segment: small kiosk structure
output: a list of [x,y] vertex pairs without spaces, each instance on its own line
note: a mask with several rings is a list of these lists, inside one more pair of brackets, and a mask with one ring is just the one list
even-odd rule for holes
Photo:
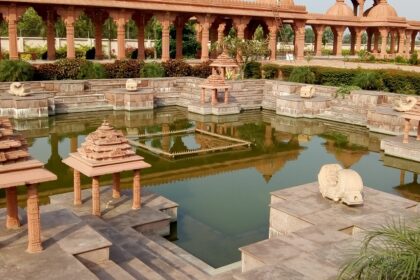
[[42,251],[39,203],[37,190],[38,184],[56,180],[57,176],[44,168],[44,164],[38,160],[32,159],[29,153],[26,139],[22,135],[14,134],[10,120],[6,118],[0,118],[0,189],[5,189],[7,205],[6,229],[18,229],[21,225],[18,214],[17,186],[25,185],[27,189],[27,220],[28,242],[27,252],[32,253],[36,253]]
[[100,187],[99,180],[101,176],[113,174],[113,198],[117,199],[121,197],[120,188],[120,173],[127,171],[134,171],[133,184],[133,196],[132,209],[136,210],[141,208],[141,193],[140,170],[152,166],[145,162],[143,158],[135,154],[122,131],[116,130],[105,120],[100,127],[86,137],[86,142],[82,144],[76,153],[71,153],[69,157],[62,162],[74,169],[74,205],[82,205],[81,195],[80,174],[81,173],[88,177],[92,178],[92,214],[96,216],[101,216],[100,201]]
[[235,73],[239,67],[235,59],[231,58],[228,54],[225,48],[224,50],[210,65],[211,68],[212,66],[212,70],[217,70],[223,78],[227,78],[228,72]]

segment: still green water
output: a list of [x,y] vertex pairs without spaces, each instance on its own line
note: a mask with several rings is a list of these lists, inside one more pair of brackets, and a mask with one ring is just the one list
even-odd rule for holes
[[[195,127],[217,133],[250,141],[254,144],[251,149],[223,152],[178,159],[172,161],[141,150],[136,151],[154,166],[142,173],[143,186],[172,200],[179,204],[178,221],[170,238],[178,245],[214,267],[220,267],[240,260],[239,247],[268,238],[269,193],[276,190],[315,181],[321,165],[336,162],[359,172],[367,186],[420,201],[420,186],[417,182],[413,183],[413,173],[388,166],[403,166],[408,170],[417,164],[395,159],[383,157],[379,151],[380,135],[370,133],[364,128],[318,120],[293,119],[277,116],[270,112],[262,111],[247,112],[237,116],[207,118],[189,114],[183,109],[173,107],[151,112],[101,112],[55,116],[48,119],[21,122],[15,121],[15,125],[28,138],[31,155],[46,163],[47,168],[58,175],[59,181],[42,185],[40,189],[43,203],[48,203],[47,195],[72,190],[72,172],[60,161],[83,142],[87,134],[94,131],[105,118],[117,128],[132,134],[153,133],[165,130],[177,130]],[[146,141],[148,145],[166,150],[178,151],[211,145],[211,140],[189,134],[155,138]],[[102,185],[110,182],[110,178],[101,178]],[[128,186],[131,173],[124,174]],[[90,181],[85,177],[83,182],[88,188]],[[0,197],[4,199],[4,193],[0,193]]]

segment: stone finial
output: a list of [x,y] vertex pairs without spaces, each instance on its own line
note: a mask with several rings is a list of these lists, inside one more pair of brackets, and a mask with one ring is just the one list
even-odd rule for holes
[[15,82],[11,84],[10,87],[9,93],[16,96],[23,97],[30,95],[30,91],[27,89],[26,89],[24,84],[19,82]]
[[6,118],[0,118],[0,165],[10,164],[22,161],[28,160],[30,156],[28,152],[27,141],[23,136],[18,134],[14,134],[10,120]]
[[124,159],[135,155],[135,153],[132,149],[122,131],[116,130],[105,120],[98,129],[87,136],[85,141],[78,150],[78,152],[82,157],[90,160],[99,161],[108,161]]
[[406,97],[405,100],[399,99],[401,100],[396,100],[394,103],[394,107],[393,109],[398,112],[405,112],[409,111],[415,107],[418,101],[417,102],[417,98],[410,96],[408,97]]
[[301,88],[300,93],[300,97],[305,98],[313,98],[315,95],[315,87],[311,86],[305,86]]
[[353,170],[349,169],[344,169],[338,164],[327,164],[322,167],[318,175],[319,189],[321,193],[324,198],[328,198],[332,200],[337,202],[341,201],[345,204],[350,205],[360,205],[364,203],[362,194],[364,186],[362,179],[358,173]]
[[138,87],[137,81],[136,81],[133,79],[128,79],[126,82],[126,90],[131,92],[136,91],[137,91]]

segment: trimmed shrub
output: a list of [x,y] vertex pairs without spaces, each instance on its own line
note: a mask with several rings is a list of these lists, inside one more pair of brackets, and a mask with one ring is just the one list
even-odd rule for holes
[[356,86],[349,86],[345,85],[347,86],[341,86],[341,87],[337,89],[336,93],[336,97],[340,97],[343,98],[347,95],[348,95],[353,91],[362,89],[360,87]]
[[0,81],[3,82],[27,81],[33,80],[34,76],[34,67],[29,63],[24,61],[14,60],[0,60]]
[[353,80],[357,74],[357,70],[348,69],[344,69],[324,67],[310,67],[311,71],[315,73],[315,83],[325,85],[336,86],[351,85]]
[[288,80],[291,82],[301,83],[314,84],[315,82],[315,73],[311,71],[312,70],[308,67],[298,67],[294,69],[293,70]]
[[401,64],[407,64],[407,61],[404,57],[400,56],[396,56],[394,60],[396,62],[394,63]]
[[191,76],[192,71],[192,67],[189,64],[182,60],[170,60],[161,64],[163,65],[163,66],[165,70],[165,75],[168,77],[176,77]]
[[279,77],[279,73],[280,69],[279,65],[275,64],[266,64],[262,66],[262,70],[264,74],[263,76],[265,76],[262,78],[269,79],[275,79]]
[[58,75],[58,65],[56,64],[50,63],[46,63],[44,64],[38,65],[35,70],[35,79],[38,80],[42,81],[45,80],[56,80]]
[[161,63],[153,62],[149,63],[145,63],[141,69],[140,72],[140,77],[145,78],[164,77],[165,75],[165,70]]
[[261,63],[254,61],[250,61],[252,62],[247,63],[244,70],[244,78],[247,79],[260,79],[261,77]]
[[78,79],[79,74],[81,67],[88,62],[84,59],[61,59],[56,62],[57,68],[57,74],[56,79],[60,80],[71,79],[73,80]]
[[296,67],[290,66],[280,66],[279,69],[281,74],[281,78],[282,76],[284,80],[288,80],[292,72],[295,68]]
[[415,94],[420,95],[420,74],[414,72],[410,72],[394,70],[388,70],[383,73],[384,86],[391,92],[406,94]]
[[79,70],[78,74],[77,79],[101,79],[106,78],[106,73],[105,68],[102,64],[98,63],[94,63],[89,61],[86,61],[86,63],[82,64]]
[[210,66],[211,62],[209,60],[208,62],[204,62],[200,64],[196,65],[192,67],[191,75],[195,77],[203,78],[207,78],[208,77],[212,74],[212,70]]
[[384,88],[384,82],[382,76],[379,72],[369,71],[363,71],[356,75],[354,79],[353,84],[363,89],[368,90],[383,90]]
[[113,63],[106,64],[104,65],[106,73],[106,76],[111,79],[122,78],[138,78],[139,76],[140,71],[141,67],[141,62],[137,60],[118,60]]
[[411,55],[409,61],[408,60],[409,64],[413,65],[417,65],[419,63],[418,58],[418,54],[415,50]]

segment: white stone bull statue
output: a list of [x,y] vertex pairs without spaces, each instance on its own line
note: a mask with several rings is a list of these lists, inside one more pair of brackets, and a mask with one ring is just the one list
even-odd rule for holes
[[305,98],[313,98],[315,95],[315,87],[311,86],[305,86],[301,88],[300,93],[300,97]]
[[319,189],[321,193],[324,198],[328,198],[332,200],[337,202],[341,201],[345,204],[350,205],[362,205],[364,202],[362,193],[364,186],[362,179],[358,173],[353,170],[348,169],[344,169],[338,164],[329,164],[323,166],[320,171],[318,175]]
[[137,91],[138,87],[137,81],[136,81],[133,79],[128,79],[126,82],[126,90],[129,91]]
[[10,86],[10,88],[9,93],[16,96],[23,97],[30,95],[30,91],[27,89],[26,89],[24,84],[19,82],[13,82]]
[[417,103],[418,102],[416,97],[409,96],[408,98],[407,96],[405,101],[401,99],[394,102],[394,110],[398,112],[405,112],[409,111],[414,108]]

